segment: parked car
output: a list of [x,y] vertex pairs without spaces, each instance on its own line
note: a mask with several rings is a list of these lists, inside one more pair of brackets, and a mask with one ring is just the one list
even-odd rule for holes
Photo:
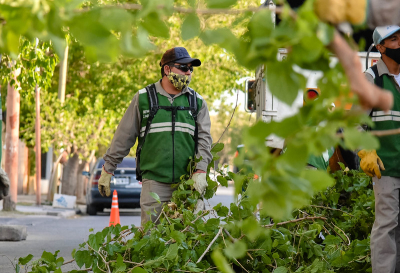
[[94,167],[90,173],[86,172],[82,174],[89,176],[88,188],[86,196],[87,212],[90,215],[95,215],[99,212],[103,211],[104,208],[111,208],[113,191],[117,190],[119,205],[120,208],[136,208],[140,207],[140,198],[142,183],[136,180],[136,159],[133,157],[125,157],[114,172],[114,176],[112,176],[110,185],[111,191],[111,195],[108,197],[101,196],[98,190],[98,181],[101,175],[102,167],[105,162],[104,159],[98,159]]

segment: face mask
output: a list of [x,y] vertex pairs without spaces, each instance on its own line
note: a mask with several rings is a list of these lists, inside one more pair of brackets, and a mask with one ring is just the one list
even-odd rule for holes
[[393,59],[396,63],[400,64],[400,48],[394,49],[386,48],[386,52],[385,53],[389,58]]
[[191,79],[190,78],[188,75],[184,75],[173,73],[175,72],[170,72],[167,76],[169,80],[174,86],[177,90],[182,90],[189,85]]

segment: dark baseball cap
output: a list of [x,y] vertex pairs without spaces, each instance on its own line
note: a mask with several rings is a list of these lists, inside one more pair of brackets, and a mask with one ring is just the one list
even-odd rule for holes
[[162,57],[160,64],[161,67],[168,63],[172,62],[181,64],[185,64],[190,63],[194,66],[199,66],[201,65],[201,61],[199,59],[191,58],[187,50],[183,47],[176,47],[170,49],[166,51]]

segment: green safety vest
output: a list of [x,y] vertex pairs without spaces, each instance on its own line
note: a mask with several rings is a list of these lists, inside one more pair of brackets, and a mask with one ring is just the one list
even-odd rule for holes
[[[392,92],[394,99],[394,104],[391,111],[386,112],[375,109],[374,108],[371,114],[371,118],[375,125],[371,130],[387,130],[400,128],[400,94],[396,87],[395,83],[393,81],[388,75],[384,74],[379,80],[379,76],[375,76],[375,84],[381,80],[383,88]],[[376,152],[381,159],[385,167],[385,170],[381,170],[382,175],[385,176],[400,177],[400,134],[385,136],[379,137],[380,148]]]
[[[180,181],[180,177],[188,173],[187,167],[189,163],[190,157],[195,156],[195,121],[190,110],[183,110],[169,111],[165,109],[159,108],[153,119],[147,135],[145,136],[146,125],[148,121],[150,110],[149,98],[146,89],[139,90],[139,109],[141,117],[141,126],[138,146],[142,146],[140,153],[140,170],[142,178],[153,180],[165,183],[176,183]],[[157,92],[158,104],[161,107],[182,107],[189,108],[188,95],[183,95],[177,96],[171,104],[167,98]],[[201,99],[197,99],[197,109],[201,109],[203,102],[200,95],[194,93]],[[175,114],[175,122],[172,121]]]

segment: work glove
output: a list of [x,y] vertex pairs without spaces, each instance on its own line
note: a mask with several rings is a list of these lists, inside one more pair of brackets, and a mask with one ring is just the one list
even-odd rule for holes
[[[197,192],[198,191],[200,194],[202,198],[208,185],[206,177],[206,173],[202,172],[197,172],[193,174],[192,179],[194,180],[194,184],[193,185]],[[205,210],[205,204],[201,197],[200,199],[198,199],[194,210],[194,214],[196,214],[201,211]]]
[[203,195],[204,192],[208,185],[206,177],[206,173],[203,173],[197,172],[193,174],[192,178],[194,182],[193,187],[201,194],[199,195]]
[[10,183],[9,179],[5,171],[1,168],[0,169],[0,200],[4,199],[4,197],[8,196],[9,193]]
[[364,22],[366,16],[367,6],[367,0],[316,0],[314,3],[314,10],[317,15],[320,19],[322,21],[337,25],[346,21],[354,25],[360,24]]
[[104,166],[103,166],[100,179],[99,178],[98,184],[98,188],[100,193],[103,197],[110,196],[111,192],[110,188],[110,184],[111,178],[113,175],[112,173],[109,173],[105,171]]
[[364,149],[360,151],[359,150],[358,155],[361,159],[360,164],[361,169],[369,176],[373,177],[376,175],[379,180],[381,178],[381,174],[380,170],[385,170],[382,160],[380,159],[375,150],[364,150]]

